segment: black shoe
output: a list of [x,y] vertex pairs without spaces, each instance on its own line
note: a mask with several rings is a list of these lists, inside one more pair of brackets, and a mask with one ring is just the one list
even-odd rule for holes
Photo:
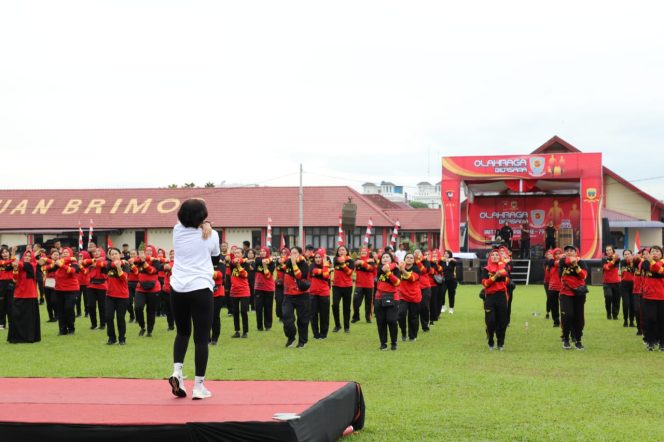
[[638,332],[637,330],[636,336],[640,336],[644,335],[641,333],[643,332],[639,330]]
[[248,334],[246,332],[242,334],[241,338],[248,338]]
[[58,336],[61,336],[69,334],[65,331],[60,331],[58,334]]
[[169,325],[168,327],[168,331],[173,331],[175,329],[173,325]]
[[107,345],[112,345],[116,343],[117,341],[114,339],[110,339],[107,341]]
[[653,344],[648,344],[647,347],[647,351],[651,352],[656,350],[655,349],[655,348]]
[[333,332],[336,333],[340,331],[341,329],[341,327],[337,326],[336,325],[333,329]]
[[145,329],[141,329],[139,332],[139,337],[144,336],[145,334]]
[[550,318],[550,314],[547,312],[545,316],[545,319],[549,319]]
[[56,322],[57,320],[55,318],[51,318],[46,322],[53,323],[51,322]]
[[575,344],[575,348],[578,350],[584,350],[585,348],[581,342],[579,341],[578,340]]
[[371,324],[372,322],[372,320],[370,319],[366,319],[366,323],[367,323]]
[[631,328],[635,327],[635,324],[632,322],[630,322],[629,327]]
[[628,325],[627,321],[624,321],[623,326],[623,327],[627,328],[628,326]]
[[106,328],[105,324],[102,324],[99,328],[100,330],[104,330]]
[[613,318],[613,320],[618,320],[618,319],[617,315],[614,315]]
[[299,342],[296,347],[296,348],[301,349],[305,347],[306,343],[300,342]]
[[97,329],[97,326],[95,325],[91,325],[90,329],[93,330]]
[[71,329],[73,330],[70,330],[68,331],[68,335],[73,335],[75,334],[75,330]]
[[152,337],[152,332],[147,332],[146,337]]
[[611,320],[611,315],[609,314],[607,314],[607,320]]
[[127,342],[123,339],[124,340],[119,340],[119,343],[117,344],[121,345],[125,345],[126,343]]
[[572,348],[571,347],[569,340],[565,339],[563,341],[562,347],[564,350],[568,350]]
[[240,338],[240,334],[239,331],[237,331],[230,337],[233,338]]
[[403,343],[404,342],[408,339],[407,338],[406,335],[402,335],[401,339]]
[[426,328],[425,330],[423,327],[422,331],[426,333],[430,331],[430,328]]
[[390,348],[390,350],[395,351],[397,350],[397,344],[395,343],[393,343]]
[[344,331],[346,333],[350,333],[350,329],[349,328],[345,328]]
[[286,348],[290,348],[295,346],[295,338],[288,338],[288,339],[285,346]]
[[558,322],[559,323],[554,322],[553,325],[554,328],[560,327],[560,323]]
[[261,331],[265,330],[261,327],[256,329],[259,331]]
[[267,327],[266,326],[265,331],[270,331],[271,329],[271,327]]
[[130,318],[129,321],[129,323],[134,323],[135,322],[135,318]]
[[211,340],[210,343],[210,345],[216,346],[218,343],[218,341],[216,340]]
[[351,323],[356,323],[360,321],[360,319],[358,318],[353,318],[351,321]]
[[81,317],[81,313],[80,312],[76,314],[77,319],[79,317]]
[[381,344],[379,350],[384,351],[386,351],[388,348],[387,344]]
[[409,338],[409,342],[415,342],[417,339],[418,338]]

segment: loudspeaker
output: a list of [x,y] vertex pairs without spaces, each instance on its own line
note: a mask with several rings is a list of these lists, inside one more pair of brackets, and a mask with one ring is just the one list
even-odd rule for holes
[[351,202],[350,197],[348,202],[343,204],[342,211],[342,227],[346,233],[350,233],[355,227],[356,221],[357,205]]
[[609,221],[608,218],[602,218],[602,251],[604,251],[607,245],[613,245],[612,243],[612,239],[610,231]]
[[463,273],[463,282],[466,283],[478,284],[479,282],[479,275],[477,270],[464,270]]

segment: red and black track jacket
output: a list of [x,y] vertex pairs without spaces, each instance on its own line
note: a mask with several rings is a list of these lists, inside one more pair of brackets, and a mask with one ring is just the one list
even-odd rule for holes
[[618,255],[614,254],[612,257],[604,256],[602,261],[603,265],[603,283],[606,284],[616,283],[620,283],[620,276],[618,271],[620,260]]
[[649,300],[664,301],[664,258],[657,261],[644,261],[642,267],[645,277],[642,297]]
[[400,284],[398,288],[399,299],[406,302],[415,303],[421,302],[422,298],[422,291],[420,281],[423,278],[420,274],[420,269],[415,264],[409,268],[404,267],[404,268],[400,273]]
[[561,278],[562,286],[560,291],[560,295],[569,296],[575,296],[574,289],[585,285],[585,280],[588,276],[586,264],[580,260],[575,264],[572,263],[569,257],[564,257],[559,260],[559,274]]

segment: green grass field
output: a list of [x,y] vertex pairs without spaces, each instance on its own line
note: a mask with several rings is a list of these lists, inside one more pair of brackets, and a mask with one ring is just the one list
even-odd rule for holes
[[[512,326],[508,329],[505,352],[489,352],[485,344],[482,308],[477,286],[460,286],[454,315],[444,314],[441,322],[413,343],[399,343],[398,351],[380,352],[375,324],[359,323],[352,325],[350,334],[331,334],[325,342],[312,340],[304,350],[284,348],[285,338],[278,322],[270,332],[256,332],[253,317],[249,339],[230,339],[233,321],[222,313],[222,337],[219,346],[211,348],[207,378],[227,380],[352,380],[362,384],[366,402],[366,428],[347,439],[354,441],[469,440],[664,440],[664,364],[664,352],[647,353],[634,328],[622,328],[622,321],[606,321],[600,287],[592,287],[586,307],[585,351],[561,350],[558,330],[544,316],[545,297],[541,286],[517,287],[513,307]],[[89,330],[88,318],[78,318],[76,336],[57,337],[57,325],[42,323],[42,343],[27,345],[6,344],[6,331],[0,332],[0,375],[6,377],[102,377],[163,378],[172,372],[171,352],[174,332],[166,332],[166,320],[159,317],[153,338],[138,338],[138,325],[130,323],[126,347],[107,346],[105,332]],[[193,380],[193,356],[190,352],[185,363],[185,374]],[[164,395],[171,393],[164,381]]]

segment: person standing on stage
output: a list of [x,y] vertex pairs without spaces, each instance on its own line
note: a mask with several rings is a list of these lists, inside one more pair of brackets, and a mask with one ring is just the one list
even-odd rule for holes
[[530,259],[530,231],[529,224],[525,221],[521,228],[520,247],[520,259]]
[[623,252],[623,258],[620,263],[620,281],[620,289],[622,300],[623,318],[624,320],[623,327],[635,327],[635,307],[633,290],[634,288],[634,276],[635,268],[633,262],[632,250],[626,249]]
[[444,282],[442,288],[441,298],[442,304],[441,313],[446,311],[445,301],[446,293],[449,301],[449,314],[453,314],[454,312],[456,290],[458,285],[458,282],[456,276],[456,261],[451,250],[445,250],[444,255],[444,259],[440,262],[443,269]]
[[550,220],[545,230],[545,250],[553,249],[556,248],[556,243],[557,231],[552,220]]
[[[308,341],[308,327],[310,311],[310,295],[306,292],[309,288],[309,282],[307,278],[309,272],[307,264],[300,247],[293,247],[290,251],[290,258],[285,262],[284,279],[284,296],[282,308],[282,317],[284,332],[287,338],[286,347],[293,347],[295,344],[296,333],[298,338],[297,348],[303,348]],[[295,326],[296,314],[297,312],[297,330]]]
[[340,313],[340,303],[343,303],[343,318],[344,332],[350,333],[351,300],[353,285],[352,276],[354,269],[354,263],[348,253],[346,246],[338,246],[334,260],[334,270],[332,288],[332,297],[333,295],[332,309],[335,325],[333,332],[337,332],[341,330]]
[[375,299],[374,304],[374,310],[380,343],[380,350],[387,350],[388,328],[391,342],[391,350],[397,351],[398,319],[398,304],[400,299],[398,289],[401,282],[401,274],[394,257],[388,252],[381,253],[380,264],[377,273],[377,282]]
[[261,247],[259,253],[259,257],[256,261],[256,268],[254,284],[254,291],[256,318],[257,329],[260,331],[264,330],[268,331],[271,329],[273,320],[273,305],[275,288],[274,271],[276,266],[274,261],[270,255],[270,250],[266,247]]
[[376,268],[376,264],[374,259],[367,248],[362,248],[360,252],[359,258],[355,260],[354,264],[356,273],[355,290],[353,297],[353,317],[350,323],[355,323],[360,321],[360,307],[364,301],[364,316],[367,323],[371,323],[372,300],[374,287],[374,273]]
[[620,281],[619,268],[620,258],[615,252],[612,246],[608,245],[605,250],[606,253],[602,260],[603,268],[603,287],[607,319],[612,319],[617,320],[620,308]]
[[175,259],[171,275],[171,305],[177,330],[173,348],[173,373],[169,379],[172,392],[176,397],[186,397],[182,369],[193,326],[195,350],[195,378],[192,399],[202,399],[211,397],[212,393],[205,387],[204,382],[208,359],[208,344],[212,324],[213,308],[214,268],[219,262],[221,258],[218,233],[212,229],[210,222],[206,221],[208,213],[204,200],[190,199],[183,202],[178,211],[178,221],[173,230],[173,244]]
[[508,291],[507,287],[508,273],[502,260],[499,250],[495,248],[489,253],[489,261],[482,271],[483,299],[485,315],[485,321],[488,347],[490,351],[494,350],[496,343],[499,350],[503,351],[504,347],[507,323],[507,305]]
[[11,305],[14,287],[14,279],[13,266],[14,260],[9,250],[6,246],[5,247],[0,248],[0,329],[5,329],[7,325],[7,319],[11,320]]
[[313,263],[310,267],[309,278],[311,282],[311,286],[308,291],[311,296],[311,325],[314,339],[326,339],[329,328],[330,302],[330,263],[326,258],[326,251],[323,249],[318,249],[313,256]]
[[584,347],[581,341],[585,324],[585,306],[587,290],[585,280],[588,274],[586,265],[577,255],[578,251],[574,246],[569,245],[564,248],[565,255],[559,260],[559,274],[561,278],[560,304],[563,339],[563,349],[567,350],[571,348],[570,341],[570,336],[575,342],[575,347],[579,350],[583,350]]
[[407,253],[403,261],[399,262],[400,284],[398,289],[399,297],[398,305],[399,309],[398,320],[403,342],[407,339],[411,342],[416,341],[418,334],[420,314],[420,310],[423,298],[421,285],[419,281],[422,277],[420,268],[416,263],[416,259],[414,254]]
[[[231,310],[233,314],[235,333],[230,337],[235,338],[248,338],[248,313],[250,296],[249,277],[250,264],[241,249],[236,249],[233,257],[231,261],[231,287],[230,292]],[[240,316],[242,320],[242,334],[240,334]]]
[[[122,256],[119,249],[112,247],[108,251],[110,260],[106,263],[107,287],[105,303],[105,309],[108,340],[106,344],[111,345],[117,342],[121,345],[125,345],[126,341],[126,323],[125,318],[129,297],[128,280],[129,264],[122,260]],[[118,333],[116,338],[114,319],[117,323],[117,327]]]
[[654,246],[650,248],[649,259],[643,261],[642,270],[645,276],[643,293],[642,298],[642,319],[645,324],[644,331],[648,351],[654,351],[655,345],[659,345],[659,350],[664,352],[664,260],[663,251],[660,246]]

